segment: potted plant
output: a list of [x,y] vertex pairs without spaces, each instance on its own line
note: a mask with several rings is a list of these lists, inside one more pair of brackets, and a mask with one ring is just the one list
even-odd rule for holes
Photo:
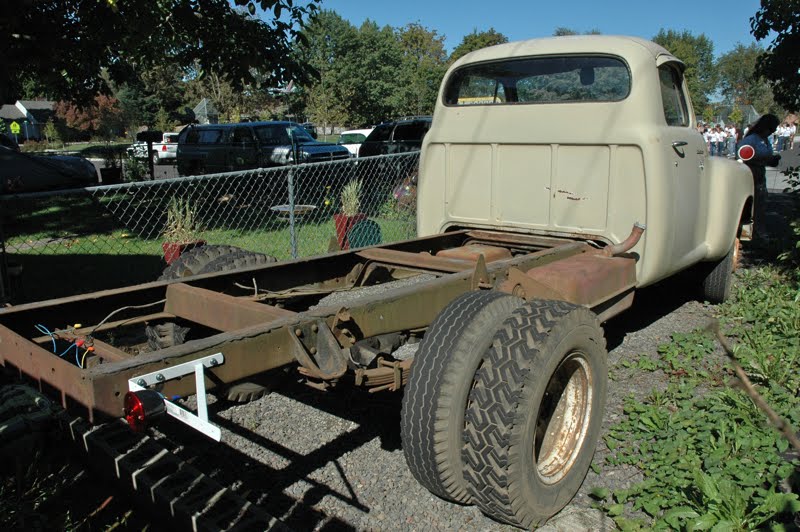
[[347,232],[354,226],[361,221],[367,218],[366,214],[360,213],[360,196],[363,182],[359,179],[353,179],[344,186],[341,193],[341,213],[334,214],[334,221],[339,249],[349,249],[349,243],[347,240]]
[[167,211],[167,219],[162,233],[164,240],[162,247],[166,263],[171,264],[185,251],[205,244],[204,240],[198,238],[198,234],[201,230],[195,211],[188,199],[174,198],[170,201]]

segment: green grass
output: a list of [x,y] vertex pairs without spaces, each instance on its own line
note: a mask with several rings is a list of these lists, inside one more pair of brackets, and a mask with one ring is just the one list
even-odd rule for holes
[[[166,219],[164,212],[168,198],[154,197],[132,200],[119,196],[98,199],[87,196],[56,196],[4,204],[3,218],[8,263],[22,268],[22,275],[14,277],[12,289],[14,304],[124,286],[154,280],[164,267],[161,235]],[[200,221],[202,229],[195,236],[211,244],[226,244],[274,256],[281,260],[292,258],[291,231],[289,221],[276,215],[263,205],[256,204],[213,211],[214,204],[201,204],[204,216]],[[317,210],[313,215],[297,219],[296,229],[297,258],[327,253],[331,239],[336,234],[331,212]],[[369,217],[379,224],[383,243],[415,237],[415,218],[387,208]]]

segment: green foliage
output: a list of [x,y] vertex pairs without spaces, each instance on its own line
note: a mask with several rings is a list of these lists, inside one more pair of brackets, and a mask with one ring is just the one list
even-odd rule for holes
[[[700,332],[673,335],[671,342],[659,347],[659,361],[642,358],[626,367],[664,372],[669,378],[666,389],[652,391],[643,401],[629,396],[624,403],[625,420],[610,429],[605,441],[612,454],[606,461],[613,465],[625,464],[638,468],[645,480],[627,489],[608,491],[596,490],[594,497],[603,501],[603,507],[622,530],[753,530],[767,527],[780,528],[800,510],[800,502],[796,493],[784,493],[779,487],[782,481],[800,472],[800,460],[787,461],[784,454],[790,444],[768,424],[764,415],[742,391],[734,388],[731,373],[712,338]],[[800,361],[800,289],[797,274],[783,275],[767,269],[743,272],[734,299],[719,308],[729,336],[736,338],[736,355],[766,401],[793,426],[800,426],[800,376],[796,370]],[[629,520],[630,511],[647,514],[649,522]]]
[[782,106],[791,110],[800,109],[800,56],[797,52],[797,44],[800,37],[800,3],[795,1],[777,0],[761,0],[759,11],[750,19],[752,35],[758,40],[772,39],[765,53],[761,54],[757,61],[756,74],[770,81],[775,99]]
[[124,171],[124,179],[129,182],[140,181],[149,176],[149,168],[144,160],[129,156],[125,158]]
[[437,96],[438,90],[447,68],[446,63],[447,57],[444,48],[444,37],[438,35],[435,30],[430,30],[417,23],[407,25],[398,32],[399,45],[402,52],[400,78],[394,98],[395,115],[423,115],[432,114]]
[[728,120],[734,124],[739,125],[743,123],[744,115],[741,109],[738,105],[734,105],[731,111],[728,116]]
[[171,132],[174,128],[174,123],[170,119],[169,113],[161,106],[156,114],[155,121],[155,129],[159,131],[166,132]]
[[257,72],[268,73],[274,82],[288,82],[290,77],[306,80],[308,69],[292,60],[291,46],[307,16],[317,8],[318,0],[295,1],[291,0],[236,0],[235,4],[246,8],[237,8],[227,0],[206,0],[202,2],[189,2],[182,0],[160,0],[152,2],[63,0],[58,2],[16,2],[0,19],[0,45],[5,59],[0,64],[0,101],[14,101],[21,93],[26,79],[47,90],[53,98],[88,102],[98,93],[110,93],[110,85],[139,79],[141,72],[155,65],[167,63],[181,69],[193,68],[201,76],[208,71],[216,71],[226,75],[236,89],[255,81]]
[[[732,50],[720,56],[715,64],[718,74],[718,87],[725,100],[735,105],[741,106],[752,105],[761,113],[773,112],[780,115],[779,110],[773,98],[771,88],[766,81],[757,79],[755,74],[757,59],[763,52],[763,48],[754,43],[747,46],[739,44]],[[741,124],[741,119],[735,123]]]
[[46,123],[43,129],[43,132],[47,140],[47,144],[63,145],[60,133],[54,122],[51,117]]
[[499,44],[507,43],[508,39],[504,34],[497,32],[493,27],[488,30],[480,32],[475,28],[472,33],[464,36],[460,44],[454,49],[449,58],[449,63],[453,63],[458,59],[470,52],[483,48]]
[[685,76],[693,104],[698,108],[705,106],[714,90],[716,85],[716,72],[713,59],[713,43],[703,34],[696,36],[687,30],[681,32],[662,29],[651,39],[668,50],[686,65]]

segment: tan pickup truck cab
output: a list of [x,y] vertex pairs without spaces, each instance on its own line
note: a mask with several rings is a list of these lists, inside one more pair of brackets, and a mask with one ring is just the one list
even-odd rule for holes
[[638,38],[618,36],[568,36],[510,43],[478,50],[460,59],[448,70],[436,104],[433,125],[423,144],[418,193],[418,230],[420,237],[462,228],[481,228],[594,240],[600,245],[616,244],[625,239],[636,221],[648,228],[632,252],[638,254],[637,287],[648,285],[701,262],[735,262],[739,238],[749,239],[753,192],[752,176],[744,165],[724,158],[710,156],[697,126],[684,75],[684,64],[659,45]]

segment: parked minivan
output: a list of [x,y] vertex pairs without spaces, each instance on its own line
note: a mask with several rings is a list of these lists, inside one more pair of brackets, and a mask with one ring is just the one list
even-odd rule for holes
[[300,124],[286,121],[265,121],[231,124],[190,125],[182,130],[178,139],[177,166],[180,175],[193,175],[224,172],[301,163],[307,163],[348,159],[350,155],[346,148],[333,144],[316,141]]

